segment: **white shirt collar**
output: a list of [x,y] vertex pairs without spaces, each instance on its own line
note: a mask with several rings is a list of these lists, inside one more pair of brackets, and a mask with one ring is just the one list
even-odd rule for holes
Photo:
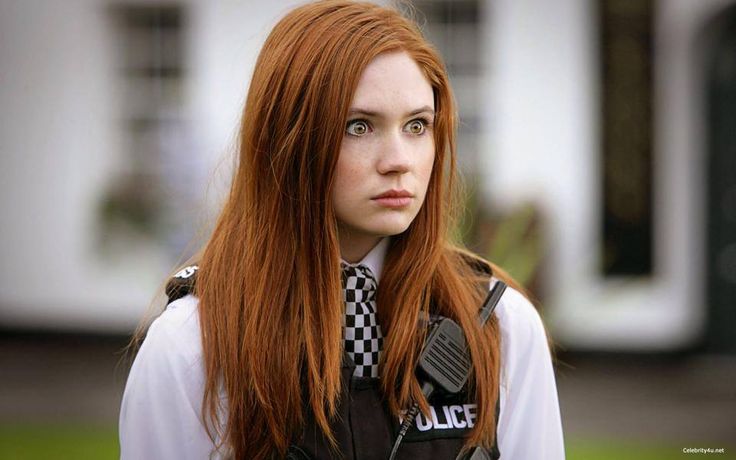
[[341,259],[342,262],[349,265],[366,265],[373,273],[377,283],[380,283],[380,277],[389,243],[389,237],[384,237],[377,243],[375,247],[368,252],[363,259],[356,263],[351,264]]

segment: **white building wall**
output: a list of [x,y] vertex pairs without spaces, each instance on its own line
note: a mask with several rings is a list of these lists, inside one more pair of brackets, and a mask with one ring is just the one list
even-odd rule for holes
[[[7,327],[56,327],[74,330],[105,331],[128,331],[139,321],[173,264],[159,246],[136,240],[127,245],[128,250],[104,261],[96,253],[96,207],[108,181],[125,166],[120,115],[114,37],[108,7],[116,2],[101,0],[76,0],[63,2],[0,0],[0,203],[3,216],[0,247],[0,325]],[[224,1],[188,2],[191,30],[187,31],[192,53],[187,67],[193,72],[189,77],[190,110],[199,152],[206,158],[202,165],[210,183],[209,199],[216,203],[229,174],[229,155],[251,70],[260,47],[271,26],[295,2],[236,2]],[[221,163],[218,175],[209,172]]]
[[[120,158],[119,141],[112,119],[114,107],[111,88],[112,71],[109,44],[101,9],[91,2],[2,1],[0,10],[0,132],[2,235],[0,239],[0,321],[6,324],[14,323],[80,325],[91,323],[107,326],[130,317],[121,307],[147,303],[147,291],[153,287],[142,269],[139,275],[116,266],[101,272],[92,259],[93,211],[100,190]],[[147,257],[137,261],[144,268],[149,262]]]
[[655,272],[651,278],[603,278],[599,273],[600,234],[599,135],[597,36],[594,3],[578,0],[547,2],[540,0],[497,0],[489,10],[488,62],[489,90],[486,95],[490,128],[486,141],[487,197],[500,209],[530,200],[541,207],[548,237],[548,304],[545,313],[555,339],[570,348],[582,349],[656,351],[682,347],[693,343],[703,331],[706,309],[703,293],[704,258],[703,187],[704,150],[700,132],[702,116],[697,69],[697,36],[707,19],[729,1],[721,0],[700,1],[676,0],[659,1],[655,31],[657,60],[655,64],[655,190],[654,194]]
[[191,83],[192,112],[206,147],[204,152],[213,166],[222,162],[226,170],[237,138],[238,125],[254,65],[261,47],[271,29],[282,16],[297,4],[304,3],[293,0],[281,0],[273,2],[231,1],[191,2],[191,29],[190,42],[192,68]]
[[[702,330],[705,310],[702,288],[704,230],[700,208],[703,190],[703,152],[695,38],[706,19],[730,0],[668,0],[660,3],[656,28],[656,109],[655,277],[638,280],[604,280],[597,274],[599,245],[598,129],[596,39],[592,3],[584,0],[495,0],[489,3],[484,53],[488,78],[481,111],[486,117],[487,133],[482,139],[485,194],[498,210],[531,200],[541,207],[548,235],[550,296],[545,311],[555,339],[572,348],[662,350],[689,344]],[[125,159],[116,105],[116,76],[107,0],[74,0],[63,2],[0,0],[0,209],[3,215],[0,243],[0,325],[43,326],[93,330],[130,330],[147,308],[153,294],[172,266],[159,247],[137,243],[113,262],[102,261],[94,254],[95,209],[99,195]],[[255,58],[273,23],[297,2],[236,2],[221,0],[189,3],[189,113],[209,184],[209,203],[216,203],[226,184],[237,125]]]

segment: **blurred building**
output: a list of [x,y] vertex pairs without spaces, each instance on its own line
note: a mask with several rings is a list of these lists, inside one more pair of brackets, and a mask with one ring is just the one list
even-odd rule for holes
[[[414,14],[447,59],[461,112],[459,151],[463,168],[477,188],[476,205],[481,212],[507,216],[523,206],[533,207],[541,234],[538,279],[545,317],[555,340],[570,350],[667,351],[705,347],[712,352],[736,352],[736,244],[736,3],[732,0],[560,0],[420,0]],[[129,332],[148,307],[153,294],[179,258],[191,253],[225,187],[240,113],[257,53],[273,23],[298,2],[73,0],[64,2],[0,0],[0,207],[2,211],[0,327]]]

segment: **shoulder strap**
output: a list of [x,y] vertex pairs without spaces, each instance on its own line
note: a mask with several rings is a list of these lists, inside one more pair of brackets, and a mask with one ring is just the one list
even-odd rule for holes
[[194,292],[197,270],[198,272],[198,265],[191,265],[183,268],[174,275],[167,283],[165,290],[168,300],[168,304]]
[[489,276],[493,276],[493,271],[490,263],[489,263],[482,258],[473,254],[469,252],[461,251],[457,251],[465,263],[469,265],[475,272],[479,274],[483,274]]
[[[495,424],[494,429],[496,432],[493,445],[491,449],[477,448],[470,451],[468,457],[469,460],[497,460],[501,457],[498,445],[498,426],[500,414],[500,394],[495,405]],[[491,285],[495,287],[496,284],[500,282],[494,275],[491,264],[479,257],[471,253],[460,252],[461,258],[477,273],[486,275],[492,279]],[[495,303],[488,315],[493,313],[498,303]]]

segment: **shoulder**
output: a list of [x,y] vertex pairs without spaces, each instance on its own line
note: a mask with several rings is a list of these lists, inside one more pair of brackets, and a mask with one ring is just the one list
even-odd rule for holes
[[176,366],[182,366],[184,370],[191,369],[192,365],[198,364],[202,359],[202,349],[198,310],[198,299],[192,295],[187,295],[170,303],[161,315],[155,319],[149,328],[139,351],[139,358],[159,362],[164,361],[167,365],[166,370],[176,370]]
[[503,352],[516,351],[531,347],[548,352],[548,346],[547,337],[541,317],[532,302],[521,292],[522,288],[506,273],[498,267],[481,257],[471,252],[454,246],[452,250],[455,256],[476,275],[485,280],[490,279],[490,289],[497,279],[503,281],[507,287],[495,310],[495,314],[498,319],[501,333],[501,344]]
[[502,335],[502,341],[511,342],[522,345],[538,340],[543,337],[546,344],[546,335],[541,318],[533,304],[522,292],[523,288],[517,283],[502,269],[480,256],[463,248],[455,246],[450,246],[450,253],[460,265],[471,271],[476,279],[489,289],[493,288],[496,281],[501,281],[507,286],[495,310],[495,314],[498,318]]
[[128,377],[129,381],[147,380],[178,381],[183,378],[188,381],[190,376],[196,376],[202,372],[203,361],[202,352],[202,341],[199,326],[198,299],[190,294],[169,304],[166,308],[151,324],[136,356]]
[[166,309],[151,325],[129,373],[121,404],[119,427],[121,459],[162,458],[209,458],[214,449],[214,445],[207,432],[201,410],[205,380],[198,316],[198,301],[193,295],[187,295],[169,304]]
[[497,308],[496,313],[499,322],[501,337],[500,415],[497,432],[500,451],[507,457],[517,459],[564,459],[564,446],[557,390],[548,339],[542,319],[533,304],[516,289],[508,288]]
[[174,330],[179,331],[187,331],[193,327],[199,325],[198,309],[199,299],[193,295],[188,294],[169,303],[165,309],[157,319],[151,324],[151,329],[158,328],[170,332]]
[[551,367],[551,357],[547,333],[541,317],[531,301],[514,288],[509,287],[503,295],[495,313],[498,320],[501,335],[502,367],[502,386],[513,386],[514,382],[524,378],[528,374],[533,374],[542,368]]
[[492,264],[478,255],[463,248],[455,246],[450,246],[450,253],[458,260],[462,262],[462,264],[469,268],[477,275],[490,277],[494,273]]
[[500,325],[502,334],[507,335],[516,343],[522,344],[542,338],[546,341],[546,335],[544,326],[541,317],[531,301],[518,291],[512,287],[508,287],[504,293],[496,310],[496,314]]
[[199,266],[195,264],[184,267],[174,274],[167,283],[165,290],[169,303],[173,302],[190,294],[194,294],[197,275],[199,270]]

